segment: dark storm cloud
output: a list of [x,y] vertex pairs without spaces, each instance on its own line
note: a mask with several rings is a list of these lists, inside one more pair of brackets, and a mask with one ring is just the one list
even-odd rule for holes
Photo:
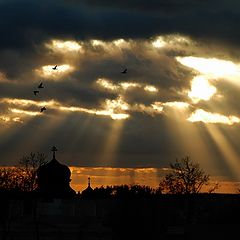
[[[9,79],[23,78],[27,81],[26,76],[22,76],[29,70],[45,64],[55,64],[55,62],[63,62],[60,56],[58,58],[51,55],[47,57],[42,57],[46,51],[41,45],[52,38],[83,40],[93,38],[102,39],[133,38],[140,38],[144,39],[161,34],[176,33],[185,34],[200,39],[204,42],[207,38],[207,43],[213,45],[219,45],[222,40],[226,44],[237,43],[239,38],[238,29],[239,16],[238,9],[239,2],[235,1],[192,1],[188,0],[179,2],[175,0],[169,1],[106,1],[44,1],[28,0],[18,1],[0,1],[0,28],[1,34],[0,43],[1,53],[0,70],[4,71],[6,75]],[[141,77],[143,71],[149,67],[148,62],[140,62],[134,61],[129,51],[125,56],[135,70],[135,76]],[[94,64],[95,70],[104,75],[111,75],[110,66],[106,74],[106,64],[96,60]],[[124,68],[124,62],[119,61],[115,62],[115,69],[120,65]],[[166,79],[168,78],[171,71],[164,70]],[[28,79],[35,79],[33,74],[28,73]],[[235,55],[237,51],[232,50],[230,54]],[[137,65],[141,66],[140,71],[136,70]],[[159,74],[153,70],[153,74]],[[93,77],[95,72],[92,72]]]
[[[166,12],[166,13],[187,11],[190,10],[204,8],[210,5],[211,4],[213,5],[222,1],[218,1],[214,0],[209,3],[209,1],[203,0],[184,0],[180,1],[176,0],[171,0],[167,1],[161,0],[151,0],[147,1],[143,0],[137,0],[125,1],[117,0],[113,1],[109,0],[104,0],[100,2],[96,0],[92,0],[88,1],[88,0],[84,2],[88,5],[89,5],[101,8],[118,8],[128,10],[148,11]],[[76,3],[81,1],[71,1]]]
[[62,38],[71,38],[82,39],[91,38],[112,39],[121,37],[128,38],[146,38],[154,35],[172,33],[180,33],[199,38],[208,38],[225,40],[235,43],[239,40],[238,27],[238,23],[240,19],[239,10],[239,3],[236,1],[226,1],[228,0],[216,1],[178,1],[117,1],[75,1],[38,1],[34,0],[28,1],[11,1],[1,1],[0,6],[1,37],[0,42],[1,48],[28,48],[49,38],[55,37]]
[[[29,46],[25,48],[15,49],[13,45],[12,48],[8,48],[0,50],[0,72],[3,72],[6,78],[11,81],[17,80],[23,83],[30,82],[34,82],[34,80],[37,80],[33,70],[43,65],[50,64],[54,65],[56,61],[60,62],[63,60],[57,56],[52,56],[49,52],[42,44],[34,46],[29,45]],[[0,48],[5,48],[5,45],[0,45]]]
[[[238,1],[175,1],[107,1],[43,1],[29,0],[17,1],[0,1],[0,31],[1,35],[0,42],[0,71],[4,72],[9,80],[14,79],[24,79],[24,81],[31,81],[38,80],[31,70],[47,64],[63,63],[64,59],[60,56],[54,56],[42,45],[47,41],[53,38],[82,40],[94,38],[108,40],[120,38],[137,38],[146,39],[155,35],[174,33],[185,34],[201,40],[203,44],[211,45],[211,49],[217,49],[215,55],[224,54],[220,44],[230,45],[239,42],[238,25],[239,20]],[[134,77],[138,77],[140,82],[146,71],[153,76],[148,80],[155,83],[160,74],[165,80],[161,82],[168,85],[170,75],[174,73],[170,68],[174,64],[166,64],[163,70],[159,65],[154,67],[149,60],[132,55],[130,51],[125,51],[124,60],[116,59],[92,59],[86,58],[85,63],[88,79],[91,73],[92,80],[97,77],[112,77],[117,78],[116,72],[123,68],[127,62],[134,72]],[[186,54],[185,49],[179,51],[170,50],[166,55]],[[223,55],[238,56],[236,48]],[[85,79],[84,68],[74,74]],[[209,55],[209,50],[202,50],[201,55]],[[192,50],[192,52],[197,54],[196,50]],[[167,61],[167,58],[161,60]]]
[[[185,84],[183,83],[180,78],[186,78],[190,75],[190,71],[184,67],[180,65],[174,59],[167,56],[164,52],[162,53],[160,52],[153,60],[151,55],[146,56],[148,51],[147,47],[143,47],[144,43],[140,42],[138,47],[136,49],[132,48],[128,50],[123,51],[119,56],[114,55],[114,56],[109,55],[109,54],[103,57],[101,53],[93,55],[95,57],[88,57],[87,53],[82,60],[78,70],[73,73],[77,80],[87,82],[92,81],[98,78],[104,78],[111,79],[116,84],[124,81],[128,82],[132,82],[136,81],[140,83],[144,83],[153,84],[165,88],[169,88],[174,84],[175,87],[181,87]],[[128,74],[124,75],[120,73],[126,66],[128,69]],[[105,54],[108,52],[106,50]],[[138,54],[141,52],[141,55]]]
[[68,105],[79,106],[89,108],[94,108],[99,107],[100,103],[104,101],[106,99],[114,99],[118,96],[116,95],[118,94],[105,91],[105,92],[92,88],[88,86],[84,87],[80,85],[80,87],[78,82],[70,82],[70,83],[66,81],[60,82],[52,82],[48,81],[50,82],[46,82],[47,89],[42,99],[49,100],[54,99],[58,101]]
[[[144,15],[155,16],[154,20],[151,25],[154,29],[152,34],[156,34],[176,32],[185,34],[193,37],[205,39],[212,39],[220,41],[224,40],[237,43],[239,36],[237,33],[233,35],[234,30],[237,31],[237,26],[236,24],[239,19],[239,2],[235,0],[229,1],[224,0],[216,1],[204,1],[194,0],[176,1],[178,0],[162,1],[153,0],[147,1],[115,1],[105,0],[100,2],[95,0],[90,1],[85,1],[90,5],[94,6],[100,9],[120,9],[125,12],[132,11],[136,13]],[[151,23],[151,18],[148,19]],[[148,30],[151,31],[152,27]]]
[[53,82],[49,82],[45,81],[44,84],[45,89],[40,92],[36,97],[33,92],[37,87],[38,84],[19,84],[18,82],[14,83],[0,83],[0,94],[1,98],[7,98],[26,99],[36,101],[49,101],[53,99],[67,106],[72,105],[78,106],[79,105],[83,107],[91,108],[95,108],[100,105],[100,103],[106,99],[106,98],[110,99],[114,99],[118,96],[114,93],[104,92],[99,91],[89,88],[82,88],[73,83],[70,84],[66,82],[59,83]]

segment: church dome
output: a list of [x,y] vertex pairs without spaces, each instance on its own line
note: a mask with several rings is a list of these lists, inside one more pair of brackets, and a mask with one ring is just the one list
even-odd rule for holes
[[51,161],[41,166],[37,169],[37,180],[38,186],[37,190],[41,193],[56,196],[68,195],[70,193],[75,193],[75,192],[69,185],[69,184],[71,180],[71,172],[69,168],[67,166],[60,163],[56,160],[55,155],[55,151],[57,151],[56,147],[54,147],[50,150],[53,151],[53,157]]
[[38,181],[55,182],[70,182],[71,171],[70,170],[67,166],[60,163],[54,158],[51,161],[46,164],[39,167],[37,171],[37,173]]

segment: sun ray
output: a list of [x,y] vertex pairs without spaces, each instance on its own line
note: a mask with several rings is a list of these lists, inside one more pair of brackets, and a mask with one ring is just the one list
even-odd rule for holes
[[172,147],[173,151],[169,154],[170,162],[177,158],[180,158],[185,156],[189,156],[192,160],[197,162],[205,169],[215,169],[215,162],[211,161],[214,157],[212,150],[206,140],[206,137],[204,133],[204,129],[200,126],[193,123],[187,122],[186,119],[189,114],[189,110],[187,106],[182,107],[184,108],[172,107],[165,111],[166,118],[164,118],[165,127],[168,131],[168,135],[171,140]]
[[[88,133],[91,132],[95,124],[93,115],[86,115],[79,117],[75,118],[70,114],[67,121],[62,124],[63,128],[65,123],[66,125],[68,120],[69,123],[69,119],[71,119],[71,123],[67,130],[68,134],[69,135],[65,137],[70,139],[68,140],[71,141],[69,148],[71,148],[71,146],[81,146],[82,149],[87,152],[91,152],[92,154],[92,149],[95,144],[96,144],[95,139],[91,137],[92,135]],[[76,156],[71,156],[70,152],[69,154],[69,158],[76,158]],[[84,160],[87,161],[87,159]]]
[[[19,149],[24,149],[26,145],[28,145],[28,149],[31,149],[34,153],[34,151],[38,151],[38,149],[42,149],[43,145],[44,147],[47,141],[51,141],[53,135],[54,137],[58,131],[62,128],[63,123],[66,118],[66,116],[51,116],[53,117],[49,117],[41,119],[40,124],[39,122],[34,124],[34,131],[27,131],[25,134],[24,139],[21,139],[16,145],[18,150]],[[37,120],[33,117],[30,121],[34,123]]]
[[102,155],[98,156],[98,161],[100,165],[109,166],[113,165],[115,163],[117,152],[119,142],[121,138],[121,135],[124,124],[124,121],[114,121],[113,123],[112,121],[111,129],[108,134],[102,148],[101,154]]
[[218,148],[225,160],[228,165],[229,165],[233,175],[236,179],[239,179],[240,169],[240,159],[238,155],[234,149],[231,145],[227,140],[223,134],[218,127],[213,124],[207,124],[205,125],[209,133],[214,141],[218,147]]
[[[0,142],[2,146],[6,146],[7,147],[10,143],[15,142],[12,146],[12,151],[8,154],[9,158],[10,159],[16,163],[18,162],[19,158],[23,156],[23,154],[28,154],[28,152],[23,152],[23,149],[26,149],[26,146],[28,146],[29,151],[40,151],[38,150],[42,148],[40,143],[44,144],[43,140],[47,138],[44,137],[45,138],[38,137],[40,136],[44,133],[46,137],[47,137],[48,133],[50,133],[51,127],[57,126],[57,122],[56,119],[48,124],[42,124],[44,125],[39,124],[39,119],[34,118],[30,116],[30,117],[24,119],[24,123],[23,124],[11,125],[11,127],[10,128],[6,128],[5,131],[4,138],[0,138]],[[43,121],[43,119],[40,120]]]

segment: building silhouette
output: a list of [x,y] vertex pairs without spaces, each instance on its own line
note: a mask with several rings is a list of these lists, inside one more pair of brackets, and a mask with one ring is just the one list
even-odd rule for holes
[[92,189],[91,184],[91,180],[89,176],[88,179],[88,184],[87,188],[82,191],[82,196],[87,198],[92,197],[93,197],[94,190]]
[[71,176],[71,172],[69,168],[65,165],[64,165],[59,162],[58,161],[55,156],[55,151],[56,153],[57,149],[54,145],[51,150],[53,153],[53,157],[51,161],[41,166],[37,169],[37,180],[38,186],[36,192],[41,196],[47,196],[55,198],[59,198],[72,197],[76,194],[74,190],[70,187]]

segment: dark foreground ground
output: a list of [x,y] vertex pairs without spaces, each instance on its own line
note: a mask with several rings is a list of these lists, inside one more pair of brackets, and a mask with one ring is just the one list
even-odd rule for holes
[[0,219],[0,240],[77,240],[114,239],[118,240],[127,239],[184,239],[203,240],[204,238],[211,239],[234,239],[239,236],[240,228],[240,195],[206,194],[201,195],[189,196],[174,196],[164,195],[156,198],[140,199],[83,199],[79,198],[69,199],[45,199],[22,197],[1,196]]

